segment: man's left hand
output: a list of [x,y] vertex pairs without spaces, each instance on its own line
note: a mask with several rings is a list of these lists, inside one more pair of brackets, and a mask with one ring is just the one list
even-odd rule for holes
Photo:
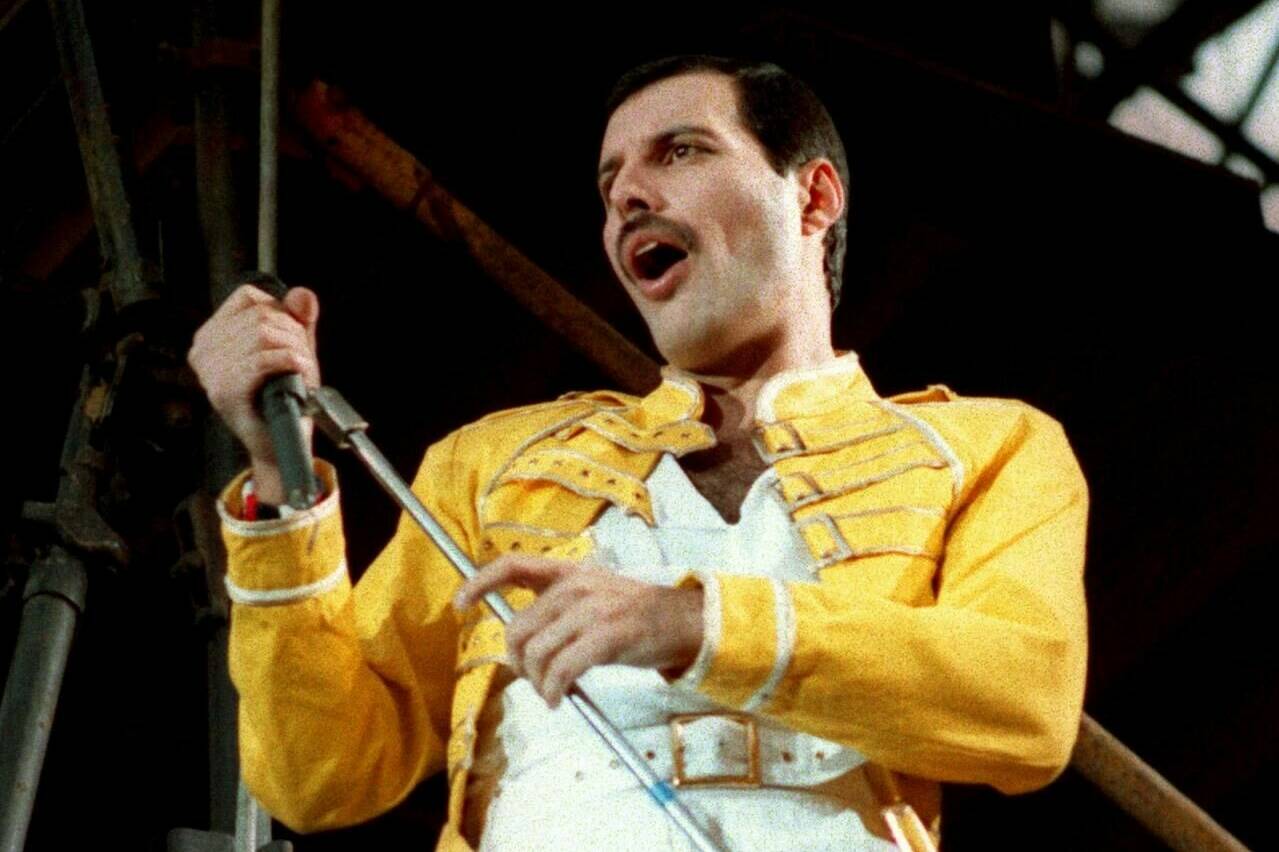
[[556,707],[568,688],[593,665],[622,664],[680,673],[694,661],[702,643],[702,589],[673,589],[637,581],[594,566],[558,560],[503,556],[482,569],[478,576],[466,582],[456,596],[454,606],[461,611],[479,602],[486,593],[511,585],[530,588],[539,594],[534,603],[518,613],[506,630],[507,651],[517,672],[528,679],[550,707]]

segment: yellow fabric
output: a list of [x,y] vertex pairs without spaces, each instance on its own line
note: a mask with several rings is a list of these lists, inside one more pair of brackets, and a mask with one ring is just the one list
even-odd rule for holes
[[[1086,638],[1082,578],[1087,488],[1057,423],[1019,402],[959,399],[943,387],[884,402],[848,355],[833,369],[776,378],[761,397],[760,447],[783,478],[781,492],[817,565],[812,582],[786,583],[787,601],[775,601],[773,583],[720,573],[721,627],[701,692],[737,707],[764,685],[781,654],[791,658],[761,711],[794,727],[851,745],[888,768],[927,778],[989,783],[1010,792],[1047,784],[1067,762],[1081,710]],[[449,819],[438,849],[467,849],[458,829],[478,717],[504,650],[502,626],[481,607],[457,617],[448,605],[461,580],[412,523],[405,522],[354,589],[346,582],[309,600],[278,606],[234,606],[230,671],[240,693],[242,767],[248,784],[275,816],[301,831],[361,822],[395,805],[426,775],[447,768],[450,786]],[[645,480],[663,452],[682,454],[714,441],[702,423],[700,389],[669,370],[662,386],[644,400],[611,393],[575,395],[558,402],[500,413],[457,431],[430,449],[412,486],[453,537],[481,565],[507,551],[586,559],[592,547],[586,529],[610,503],[649,519]],[[343,559],[340,514],[318,508],[310,522],[262,535],[241,525],[224,524],[231,582],[248,589],[288,588],[327,574]],[[776,629],[779,604],[794,612],[792,636]],[[233,518],[239,489],[234,483],[222,499]],[[516,608],[529,603],[527,592],[508,595]]]

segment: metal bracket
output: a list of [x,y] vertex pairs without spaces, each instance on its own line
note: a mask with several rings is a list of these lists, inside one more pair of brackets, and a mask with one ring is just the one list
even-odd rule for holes
[[321,387],[311,392],[306,402],[305,413],[315,418],[316,425],[341,449],[349,449],[352,445],[349,438],[353,433],[366,431],[369,425],[354,409],[338,391],[329,387]]

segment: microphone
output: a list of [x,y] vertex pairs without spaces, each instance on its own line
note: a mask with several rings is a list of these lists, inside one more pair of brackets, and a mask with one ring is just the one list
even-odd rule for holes
[[[300,510],[309,508],[319,501],[320,490],[302,423],[302,407],[307,397],[307,390],[300,375],[295,372],[273,376],[268,379],[259,391],[256,399],[259,411],[268,426],[289,507]],[[281,301],[288,289],[277,276],[269,272],[254,271],[246,274],[244,280]]]

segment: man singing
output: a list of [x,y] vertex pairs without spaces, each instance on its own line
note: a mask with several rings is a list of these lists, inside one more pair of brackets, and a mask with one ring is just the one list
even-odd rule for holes
[[[248,448],[253,466],[221,498],[233,610],[230,667],[239,692],[242,766],[248,785],[278,819],[303,831],[357,823],[393,807],[429,774],[447,769],[451,796],[439,849],[688,849],[686,841],[560,698],[578,680],[658,773],[674,783],[709,834],[728,850],[894,849],[882,810],[900,795],[935,834],[939,781],[986,783],[1011,794],[1045,785],[1067,765],[1080,717],[1086,660],[1083,566],[1088,490],[1058,423],[1019,401],[961,398],[942,386],[886,400],[877,394],[854,354],[833,351],[830,328],[842,274],[848,178],[843,146],[827,112],[806,86],[774,65],[677,56],[630,71],[612,95],[599,163],[604,249],[667,362],[662,384],[645,398],[601,391],[494,414],[454,432],[428,450],[412,487],[482,572],[466,584],[413,523],[403,519],[393,539],[353,588],[347,573],[337,485],[329,465],[317,463],[327,494],[313,509],[279,516],[283,491],[266,430],[251,402],[265,376],[293,370],[317,386],[315,294],[296,288],[280,303],[245,285],[198,332],[189,358],[216,409]],[[487,591],[501,590],[521,612],[507,630],[479,602]]]

